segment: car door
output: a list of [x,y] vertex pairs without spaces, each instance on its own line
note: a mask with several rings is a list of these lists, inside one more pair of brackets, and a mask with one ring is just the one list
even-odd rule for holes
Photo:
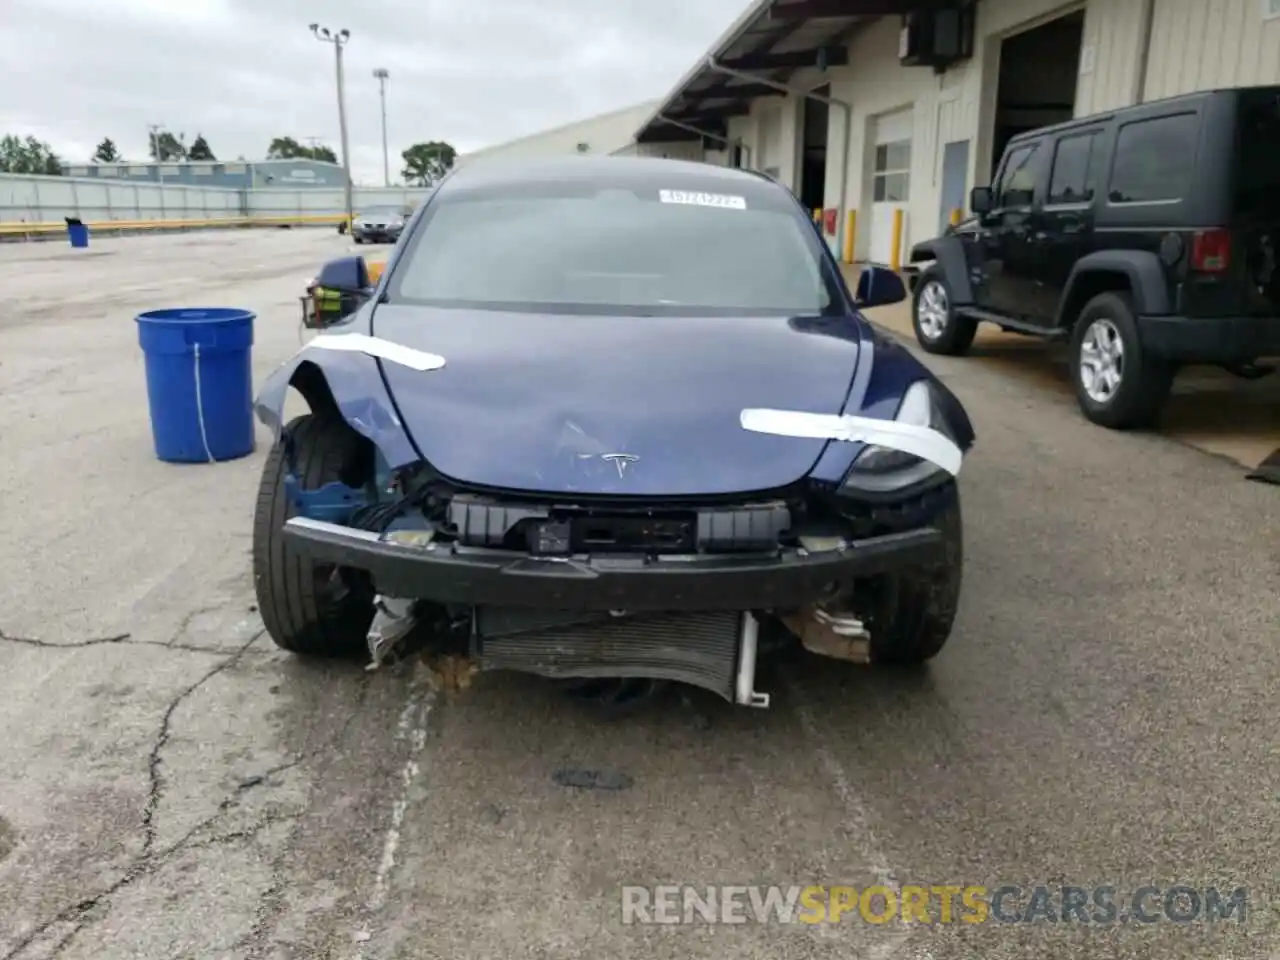
[[1035,216],[1032,242],[1038,249],[1034,296],[1036,308],[1035,321],[1046,325],[1055,323],[1062,294],[1074,264],[1091,249],[1094,225],[1092,213],[1103,157],[1102,127],[1067,132],[1055,141],[1045,201]]
[[979,306],[1014,317],[1030,317],[1037,312],[1033,304],[1037,270],[1037,253],[1031,242],[1036,185],[1045,166],[1046,151],[1039,140],[1012,145],[1006,153],[992,191],[992,210],[979,219],[979,238],[983,254],[983,282]]

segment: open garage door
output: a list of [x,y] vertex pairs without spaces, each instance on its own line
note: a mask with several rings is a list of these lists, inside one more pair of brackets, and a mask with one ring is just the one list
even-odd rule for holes
[[894,261],[895,224],[895,211],[904,210],[904,231],[896,239],[899,246],[899,256],[905,241],[905,211],[910,199],[910,173],[912,149],[913,109],[909,108],[875,118],[873,122],[874,149],[870,257],[871,262],[886,264]]

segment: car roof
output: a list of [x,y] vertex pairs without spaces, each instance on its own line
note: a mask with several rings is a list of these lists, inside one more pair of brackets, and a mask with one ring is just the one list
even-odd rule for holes
[[1230,87],[1196,91],[1146,101],[1054,124],[1018,134],[1009,140],[1009,146],[1034,141],[1044,137],[1056,135],[1079,127],[1092,126],[1117,120],[1127,122],[1149,113],[1158,114],[1170,108],[1198,105],[1215,97],[1237,95],[1246,90],[1268,90],[1280,92],[1280,86],[1250,88]]
[[700,190],[750,195],[786,189],[761,173],[700,162],[661,158],[571,155],[518,161],[477,161],[452,171],[440,184],[440,193],[509,187],[542,182],[579,182],[608,188]]

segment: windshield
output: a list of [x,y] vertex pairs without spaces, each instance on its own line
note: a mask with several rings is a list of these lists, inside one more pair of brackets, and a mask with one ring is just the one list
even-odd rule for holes
[[383,208],[373,208],[363,211],[360,215],[361,218],[368,219],[398,219],[402,217],[401,209],[396,208],[387,207]]
[[390,295],[396,301],[444,306],[552,312],[695,315],[766,314],[821,315],[838,302],[821,258],[820,239],[786,194],[756,202],[763,192],[757,189],[752,197],[673,190],[575,188],[570,195],[547,195],[547,189],[529,190],[527,186],[511,195],[441,195],[433,202],[396,271]]

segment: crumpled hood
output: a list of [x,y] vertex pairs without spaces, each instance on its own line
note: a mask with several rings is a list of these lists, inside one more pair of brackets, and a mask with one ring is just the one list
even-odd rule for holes
[[422,455],[441,473],[463,483],[544,493],[687,496],[761,491],[783,487],[808,475],[829,441],[776,436],[743,430],[740,420],[743,408],[764,407],[837,414],[843,410],[860,354],[857,322],[848,318],[819,319],[573,316],[381,305],[374,310],[373,335],[445,358],[443,368],[421,371],[387,360],[380,364],[405,427]]

